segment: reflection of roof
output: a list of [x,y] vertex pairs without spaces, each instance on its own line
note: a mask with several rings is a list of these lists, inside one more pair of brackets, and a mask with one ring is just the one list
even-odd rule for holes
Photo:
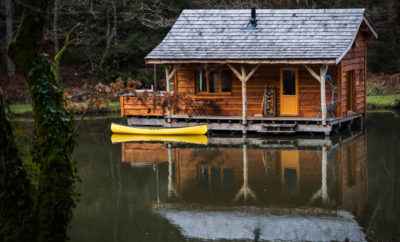
[[229,211],[181,211],[163,208],[158,210],[161,215],[180,228],[184,236],[191,238],[214,240],[220,239],[235,240],[242,240],[253,239],[258,232],[260,240],[325,241],[343,241],[348,238],[351,241],[366,241],[365,236],[360,227],[348,212],[343,212],[342,215],[334,216],[300,215],[270,215]]

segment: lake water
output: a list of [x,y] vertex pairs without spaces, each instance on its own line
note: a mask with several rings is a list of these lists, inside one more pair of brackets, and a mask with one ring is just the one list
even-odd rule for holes
[[99,120],[85,121],[82,125],[74,158],[77,162],[81,181],[79,188],[81,195],[71,226],[70,236],[72,242],[179,241],[266,241],[271,240],[294,241],[400,241],[400,116],[393,113],[369,113],[366,133],[354,133],[331,139],[321,137],[271,138],[267,139],[253,138],[243,139],[236,137],[199,137],[171,142],[153,140],[149,142],[135,141],[112,144],[108,130],[111,120]]

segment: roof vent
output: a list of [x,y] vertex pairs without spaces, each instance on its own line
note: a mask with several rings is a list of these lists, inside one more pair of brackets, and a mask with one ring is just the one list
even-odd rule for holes
[[255,28],[257,25],[256,12],[256,8],[252,7],[254,8],[251,8],[251,15],[250,22],[249,22],[252,27]]

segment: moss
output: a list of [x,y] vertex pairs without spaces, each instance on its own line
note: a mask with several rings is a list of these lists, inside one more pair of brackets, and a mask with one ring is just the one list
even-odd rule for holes
[[76,173],[74,164],[71,159],[72,154],[75,144],[74,139],[73,116],[64,109],[63,91],[56,79],[47,58],[43,56],[36,58],[33,64],[27,80],[33,102],[34,132],[34,139],[32,153],[32,162],[39,164],[40,170],[38,193],[36,208],[38,224],[37,231],[41,231],[38,236],[38,241],[65,241],[67,238],[67,227],[72,217],[72,210],[75,206],[75,189]]

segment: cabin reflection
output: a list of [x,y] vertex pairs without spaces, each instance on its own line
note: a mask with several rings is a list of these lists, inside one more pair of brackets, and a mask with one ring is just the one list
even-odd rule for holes
[[366,204],[368,191],[366,164],[366,135],[358,135],[344,139],[339,142],[309,142],[305,145],[297,146],[288,146],[286,142],[280,142],[286,145],[270,145],[262,147],[246,142],[235,145],[219,145],[199,146],[153,143],[122,143],[122,162],[132,167],[150,165],[157,169],[165,169],[166,172],[157,173],[159,186],[165,185],[168,189],[158,189],[162,194],[157,195],[159,203],[177,203],[181,202],[208,205],[247,204],[280,207],[319,206],[333,208],[337,207],[344,208],[354,214],[360,214]]

